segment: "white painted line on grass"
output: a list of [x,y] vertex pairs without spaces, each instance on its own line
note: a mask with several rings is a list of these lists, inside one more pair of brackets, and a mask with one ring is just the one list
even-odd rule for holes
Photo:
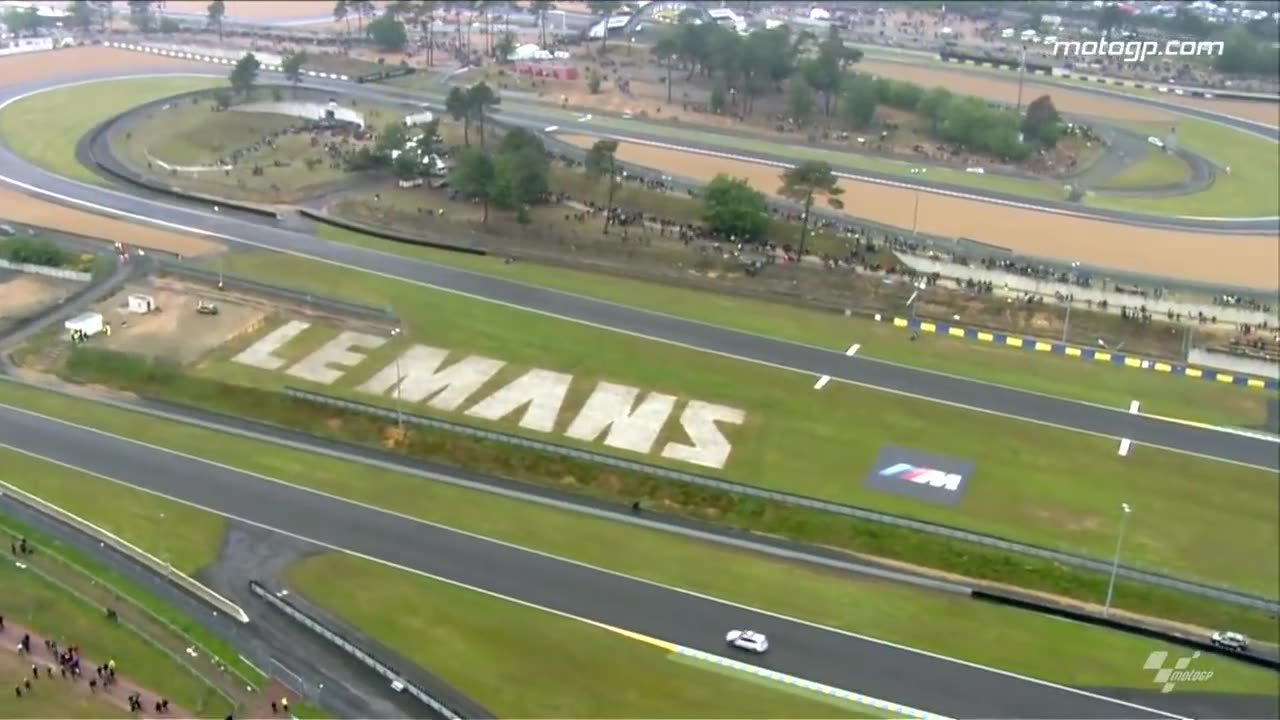
[[832,378],[828,375],[822,375],[816,382],[814,386],[814,390],[819,390],[823,388]]
[[1118,454],[1123,457],[1127,457],[1131,447],[1131,440],[1126,438],[1121,440],[1118,451]]
[[559,130],[559,125],[551,125],[544,128],[544,132],[549,133],[553,133]]
[[1135,414],[1139,413],[1140,403],[1138,400],[1131,401],[1128,412],[1131,414]]
[[846,352],[846,356],[852,356],[856,354],[860,349],[860,344],[856,344],[851,345]]

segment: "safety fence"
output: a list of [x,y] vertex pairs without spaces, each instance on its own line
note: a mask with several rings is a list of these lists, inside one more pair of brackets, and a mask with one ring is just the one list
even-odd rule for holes
[[402,688],[412,696],[449,720],[461,720],[464,716],[406,679],[398,672],[369,653],[326,626],[298,607],[269,591],[257,581],[250,581],[250,590],[257,596],[281,612],[342,650],[386,679],[396,688]]
[[[1111,562],[1073,553],[1016,542],[993,536],[826,500],[766,489],[592,451],[436,418],[422,416],[387,407],[332,396],[287,386],[285,393],[292,398],[413,425],[593,463],[683,483],[903,528],[1047,560],[1080,569],[1110,573],[1113,566]],[[1227,589],[1121,565],[1117,569],[1117,576],[1145,584],[1169,588],[1243,607],[1258,609],[1274,614],[1280,613],[1280,602],[1261,596]]]
[[26,263],[19,263],[0,259],[0,269],[7,269],[24,273],[41,275],[54,278],[79,282],[90,282],[93,274],[62,268]]

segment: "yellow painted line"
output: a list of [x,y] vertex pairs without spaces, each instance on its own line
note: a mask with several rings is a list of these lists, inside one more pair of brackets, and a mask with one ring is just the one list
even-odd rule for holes
[[1137,358],[1129,357],[1124,358],[1124,364],[1129,367],[1141,367],[1141,360]]
[[678,652],[681,646],[676,644],[631,631],[595,621],[585,620],[585,622],[603,629],[642,643],[657,647],[668,652]]
[[948,335],[962,337],[966,334],[964,328],[950,327],[948,330]]
[[1173,369],[1171,365],[1164,363],[1156,362],[1154,366],[1154,370],[1158,372],[1163,372],[1167,373],[1172,372]]
[[1109,362],[1113,356],[1110,353],[1104,352],[1095,352],[1094,357],[1095,361],[1104,361]]
[[994,341],[994,335],[990,333],[980,331],[977,335],[978,340],[988,342]]
[[909,325],[908,320],[900,318],[894,318],[893,321],[894,326],[899,327],[906,327]]
[[1052,350],[1052,344],[1041,342],[1036,342],[1033,348],[1037,351],[1043,352],[1047,352]]
[[1022,347],[1023,343],[1022,338],[1012,337],[1006,337],[1006,344],[1012,347]]
[[936,324],[929,322],[922,322],[920,325],[920,329],[926,332],[930,332],[931,333],[936,332],[937,328]]
[[1203,372],[1199,369],[1189,367],[1184,369],[1184,375],[1195,378],[1200,378],[1203,376]]
[[1064,353],[1069,356],[1078,357],[1082,356],[1082,351],[1080,348],[1067,346],[1064,350]]
[[1216,381],[1224,383],[1232,383],[1234,380],[1234,376],[1227,374],[1219,373],[1216,377]]
[[1247,385],[1250,387],[1259,388],[1263,388],[1267,385],[1264,381],[1252,378],[1247,380]]

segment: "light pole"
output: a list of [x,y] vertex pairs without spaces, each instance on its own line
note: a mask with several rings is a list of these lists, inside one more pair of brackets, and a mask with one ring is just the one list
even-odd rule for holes
[[1104,609],[1104,617],[1108,617],[1112,601],[1115,583],[1118,570],[1118,565],[1126,527],[1128,518],[1131,513],[1131,506],[1126,503],[1121,504],[1123,512],[1116,547],[1113,563]]
[[[395,360],[396,383],[395,388],[395,406],[398,430],[403,434],[404,427],[401,400],[401,388],[403,376],[401,372],[400,357],[397,353]],[[390,332],[393,338],[398,337],[401,333],[402,328],[396,327]]]

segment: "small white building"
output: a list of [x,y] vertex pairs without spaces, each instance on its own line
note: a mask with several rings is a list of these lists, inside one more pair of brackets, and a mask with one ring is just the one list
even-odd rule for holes
[[127,311],[136,314],[146,314],[156,310],[156,304],[154,299],[151,295],[137,294],[130,294],[127,298]]
[[69,333],[76,334],[77,332],[85,337],[91,337],[104,331],[105,324],[104,319],[102,314],[97,312],[85,312],[64,322],[64,327]]

